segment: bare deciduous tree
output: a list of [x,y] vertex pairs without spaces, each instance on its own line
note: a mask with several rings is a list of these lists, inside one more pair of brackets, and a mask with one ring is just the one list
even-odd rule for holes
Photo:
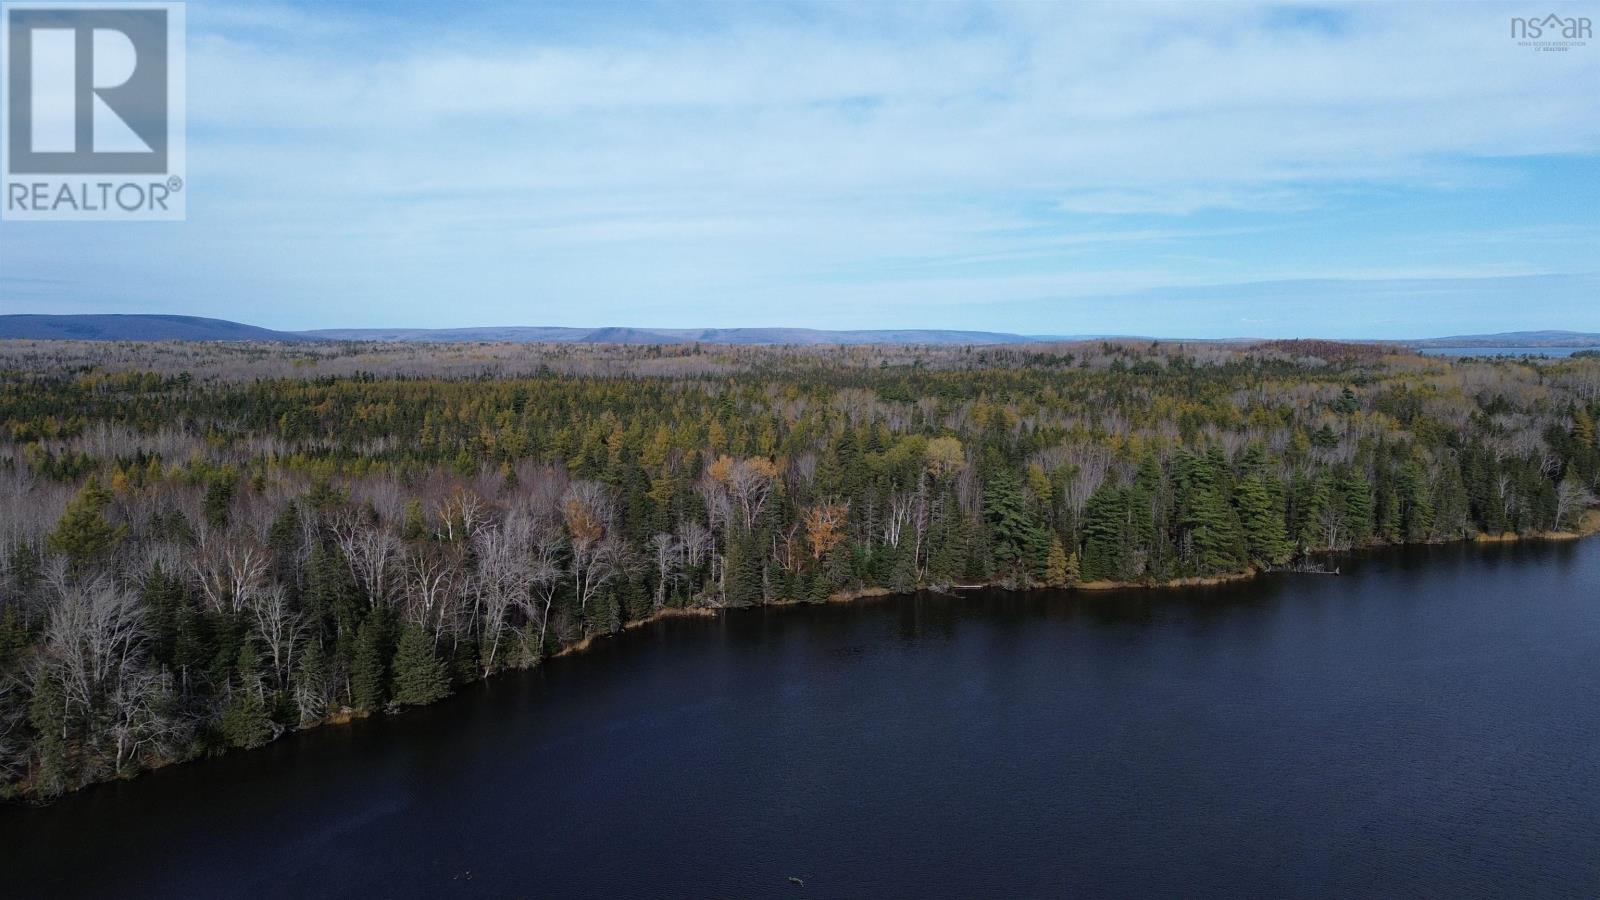
[[1575,513],[1580,513],[1596,503],[1595,494],[1572,476],[1568,476],[1556,488],[1556,505],[1552,530],[1559,530],[1573,518]]
[[369,522],[358,514],[346,514],[335,520],[331,530],[349,566],[352,576],[364,591],[371,606],[376,607],[391,603],[395,598],[395,569],[401,549],[399,538],[382,523]]
[[296,645],[304,633],[304,617],[292,609],[285,590],[281,585],[274,584],[266,589],[256,592],[248,606],[258,635],[266,645],[271,658],[277,690],[283,690],[287,688]]
[[472,585],[478,617],[482,630],[484,671],[486,676],[492,672],[504,634],[510,610],[528,603],[529,592],[534,581],[529,552],[529,522],[525,517],[513,516],[499,526],[481,529],[472,540],[477,563]]
[[242,533],[208,530],[202,531],[190,563],[190,569],[208,606],[214,611],[236,613],[245,608],[265,583],[269,570],[269,556],[265,549]]

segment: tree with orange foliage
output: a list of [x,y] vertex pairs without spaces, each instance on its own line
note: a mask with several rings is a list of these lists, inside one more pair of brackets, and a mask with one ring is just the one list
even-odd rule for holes
[[849,503],[821,503],[808,508],[804,514],[804,522],[813,560],[820,559],[845,539],[845,526],[848,519]]

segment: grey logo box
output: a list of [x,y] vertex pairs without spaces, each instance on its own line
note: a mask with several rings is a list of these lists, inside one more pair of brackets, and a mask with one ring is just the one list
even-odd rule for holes
[[[162,174],[168,170],[168,36],[167,11],[159,9],[10,9],[9,15],[9,45],[6,49],[9,83],[9,171],[14,174]],[[72,90],[75,149],[69,152],[36,152],[33,145],[34,56],[35,36],[45,30],[64,31],[73,34],[75,76]],[[136,63],[132,74],[117,86],[96,88],[94,84],[94,37],[96,30],[120,33],[133,45]],[[96,99],[117,116],[150,150],[146,152],[96,152],[94,148],[94,106]]]

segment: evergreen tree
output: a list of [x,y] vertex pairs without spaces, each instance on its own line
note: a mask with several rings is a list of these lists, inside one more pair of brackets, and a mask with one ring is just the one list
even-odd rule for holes
[[1293,544],[1290,540],[1286,526],[1282,491],[1275,481],[1262,474],[1252,474],[1240,481],[1235,491],[1235,501],[1247,538],[1249,558],[1254,562],[1263,565],[1279,565],[1287,561],[1293,553]]
[[1430,494],[1427,474],[1421,462],[1413,457],[1403,464],[1397,477],[1396,490],[1400,505],[1401,536],[1404,540],[1413,541],[1427,540],[1433,533],[1435,522],[1435,508]]
[[237,748],[255,748],[263,745],[273,738],[273,727],[262,689],[259,659],[252,642],[246,641],[238,652],[237,677],[220,721],[221,734],[228,745]]
[[299,567],[299,555],[301,536],[300,514],[297,502],[290,500],[274,520],[269,530],[268,544],[272,554],[274,576],[277,580],[292,588],[297,595],[301,587],[303,574]]
[[1069,557],[1059,536],[1052,534],[1047,555],[1043,579],[1046,586],[1063,586],[1069,584],[1072,580]]
[[1180,490],[1181,525],[1192,548],[1191,563],[1195,571],[1202,574],[1235,572],[1243,567],[1246,554],[1244,535],[1237,514],[1225,498],[1220,467],[1216,459],[1185,454],[1178,459]]
[[29,642],[29,634],[21,616],[16,602],[6,602],[0,609],[0,672],[6,671],[14,660],[18,659]]
[[1081,566],[1083,579],[1087,581],[1114,580],[1127,580],[1136,576],[1132,572],[1128,523],[1130,518],[1126,491],[1103,483],[1086,502],[1084,513],[1084,546]]
[[1597,432],[1595,420],[1586,408],[1578,405],[1573,414],[1574,422],[1572,432],[1572,436],[1581,447],[1592,449],[1597,448]]
[[329,692],[329,676],[327,655],[321,639],[313,639],[306,642],[296,665],[294,677],[295,698],[301,724],[309,725],[321,720],[327,714],[327,700]]
[[1374,529],[1374,497],[1369,483],[1362,472],[1347,468],[1336,477],[1336,489],[1339,496],[1338,501],[1343,505],[1347,530],[1350,536],[1349,541],[1352,545],[1361,545],[1370,540]]
[[431,639],[420,626],[409,622],[402,630],[393,664],[393,697],[395,702],[402,705],[427,705],[448,695],[450,684],[445,666],[434,652]]
[[55,797],[72,786],[67,749],[66,732],[67,727],[65,694],[59,683],[41,668],[34,677],[29,708],[29,722],[38,737],[36,746],[37,766],[34,775],[34,789],[40,797]]
[[206,490],[203,501],[203,512],[208,524],[215,528],[224,528],[228,522],[237,482],[237,474],[230,470],[226,470],[211,480]]
[[1032,515],[1018,479],[1002,461],[992,459],[989,477],[983,496],[983,507],[990,534],[993,561],[997,572],[1008,581],[1017,584],[1028,584],[1041,574],[1049,547],[1048,539]]
[[112,500],[111,494],[101,487],[98,477],[92,475],[69,504],[54,530],[47,536],[47,544],[51,550],[63,554],[75,569],[83,569],[106,555],[123,536],[125,529],[114,528],[106,519],[103,513]]
[[386,685],[387,629],[381,619],[381,613],[374,612],[363,621],[357,630],[354,651],[354,658],[350,669],[352,705],[357,709],[370,711],[381,708],[387,699]]
[[427,531],[423,508],[421,502],[414,498],[407,501],[404,508],[401,536],[407,540],[418,540],[426,536]]
[[37,582],[41,573],[39,555],[29,543],[23,543],[15,549],[10,561],[9,572],[11,586],[18,593],[27,593]]
[[1323,478],[1311,478],[1303,487],[1301,500],[1298,505],[1297,542],[1303,549],[1326,549],[1324,520],[1333,501],[1331,486],[1328,480]]

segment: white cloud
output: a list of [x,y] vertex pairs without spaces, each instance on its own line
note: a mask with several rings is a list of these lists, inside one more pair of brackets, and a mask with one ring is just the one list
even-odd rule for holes
[[[891,325],[919,302],[982,305],[1168,286],[1386,270],[1460,272],[1461,262],[1442,246],[1431,259],[1393,260],[1380,245],[1365,257],[1261,262],[1246,252],[1255,232],[1353,196],[1395,188],[1470,191],[1507,174],[1483,169],[1483,160],[1600,152],[1600,50],[1550,55],[1514,46],[1505,23],[1522,8],[1486,4],[1358,5],[1282,11],[1236,4],[710,5],[652,17],[502,6],[509,25],[496,29],[485,16],[408,22],[405,11],[328,14],[323,6],[193,4],[189,65],[191,223],[171,231],[122,231],[127,251],[109,253],[103,270],[151,289],[206,277],[285,297],[309,315],[327,316],[327,295],[401,298],[348,311],[341,324],[445,323],[426,294],[455,285],[475,321],[553,322],[574,301],[585,315],[618,322],[655,304],[705,304],[707,325],[727,296],[820,296],[782,314],[859,315],[867,302]],[[71,239],[4,229],[12,265],[46,275],[74,250]],[[1508,242],[1481,264],[1497,274],[1546,271]],[[1243,230],[1171,220],[1234,212],[1257,217]],[[163,274],[172,259],[193,267],[182,277]]]

